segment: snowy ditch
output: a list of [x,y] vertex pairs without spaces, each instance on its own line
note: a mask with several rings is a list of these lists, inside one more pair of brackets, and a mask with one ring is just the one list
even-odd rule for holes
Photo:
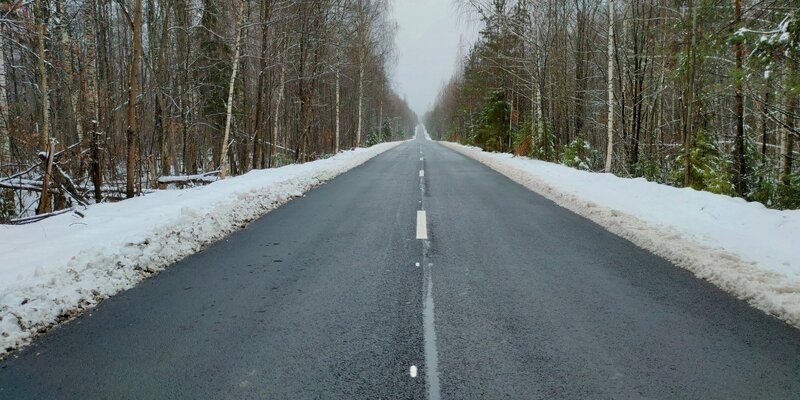
[[601,225],[609,231],[687,270],[760,309],[800,328],[800,210],[770,210],[761,204],[687,188],[678,188],[637,179],[620,178],[610,174],[581,171],[561,165],[502,153],[488,153],[477,148],[446,142],[440,143],[480,162],[562,206]]
[[257,170],[205,186],[186,190],[165,190],[121,202],[92,205],[82,211],[86,218],[81,218],[72,213],[56,216],[34,224],[17,226],[0,225],[0,358],[10,351],[28,343],[39,333],[94,306],[104,299],[129,288],[185,257],[224,237],[290,200],[389,149],[402,142],[393,142],[340,153],[330,158],[308,163],[267,170]]

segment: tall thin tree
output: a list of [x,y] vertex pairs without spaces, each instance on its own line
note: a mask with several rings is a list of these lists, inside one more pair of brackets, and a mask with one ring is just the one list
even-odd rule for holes
[[134,197],[136,192],[136,187],[138,160],[138,127],[137,122],[136,107],[139,85],[139,73],[142,48],[141,36],[142,34],[142,0],[134,0],[134,11],[132,31],[133,38],[129,85],[128,90],[127,119],[126,140],[127,148],[126,171],[126,198]]
[[244,11],[246,0],[240,0],[238,9],[239,21],[236,31],[235,47],[232,65],[233,63],[229,84],[225,127],[220,158],[220,179],[225,179],[229,165],[228,156],[229,141],[233,114],[233,107],[236,78],[239,67],[241,50],[242,32],[244,29],[246,15]]
[[607,52],[608,62],[607,67],[608,71],[607,84],[607,147],[605,165],[604,171],[608,173],[612,172],[613,155],[614,145],[614,54],[615,47],[614,42],[614,12],[615,14],[614,0],[608,0],[608,43]]

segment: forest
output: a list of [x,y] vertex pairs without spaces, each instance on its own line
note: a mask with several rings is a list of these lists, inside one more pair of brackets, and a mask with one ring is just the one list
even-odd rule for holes
[[160,188],[198,185],[256,169],[268,168],[327,157],[342,150],[411,136],[417,117],[392,89],[389,80],[393,58],[396,27],[388,0],[1,0],[0,9],[0,222],[26,223],[92,203],[116,201],[141,195]]
[[443,86],[434,106],[423,118],[433,137],[478,146],[488,151],[507,152],[586,169],[744,198],[775,208],[800,208],[800,173],[798,169],[798,96],[800,92],[800,5],[794,0],[460,0],[463,11],[479,19],[482,27],[478,41],[464,52],[457,74]]

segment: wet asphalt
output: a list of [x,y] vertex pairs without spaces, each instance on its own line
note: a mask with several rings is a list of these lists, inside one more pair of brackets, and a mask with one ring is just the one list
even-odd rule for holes
[[[587,398],[800,399],[800,332],[536,194],[475,161],[420,137],[402,144],[273,211],[238,232],[50,332],[0,363],[0,399],[428,399],[582,399]],[[423,330],[423,302],[427,288],[432,296],[435,343],[427,343]],[[417,211],[425,205],[429,238],[426,251],[415,235]],[[427,368],[425,349],[435,349],[436,371]],[[439,389],[432,392],[429,383],[435,372]],[[420,369],[417,378],[408,373],[412,364]],[[425,284],[423,253],[431,285]]]

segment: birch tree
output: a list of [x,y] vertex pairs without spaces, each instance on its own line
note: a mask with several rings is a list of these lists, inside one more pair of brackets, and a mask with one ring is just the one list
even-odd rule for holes
[[41,120],[39,140],[39,145],[45,152],[45,158],[43,162],[42,188],[37,214],[44,214],[49,213],[52,209],[50,194],[51,175],[52,169],[53,145],[51,141],[50,130],[50,106],[48,86],[48,73],[47,68],[45,42],[47,25],[45,0],[36,0],[35,5],[36,24],[37,34],[37,58],[41,115]]
[[608,0],[608,40],[607,51],[608,55],[607,68],[607,106],[608,110],[607,115],[607,147],[605,165],[604,171],[608,173],[612,172],[613,155],[614,145],[614,54],[614,15],[615,11],[614,4],[614,0]]
[[[11,150],[9,126],[8,100],[6,90],[7,83],[6,74],[6,66],[4,52],[0,51],[0,176],[3,174],[3,165],[11,163]],[[4,41],[0,35],[0,50],[4,48]]]
[[372,2],[368,0],[354,0],[355,4],[355,31],[357,52],[358,80],[358,87],[356,139],[355,146],[360,147],[362,143],[363,130],[364,120],[363,116],[364,112],[364,97],[365,75],[368,51],[370,45],[372,40]]
[[225,129],[222,144],[220,172],[220,178],[223,179],[226,177],[228,166],[228,150],[232,119],[233,101],[236,78],[239,66],[240,58],[242,31],[244,30],[245,18],[244,8],[246,3],[246,0],[240,0],[239,3],[238,13],[240,20],[236,30],[235,50],[232,62],[233,65],[229,83]]

